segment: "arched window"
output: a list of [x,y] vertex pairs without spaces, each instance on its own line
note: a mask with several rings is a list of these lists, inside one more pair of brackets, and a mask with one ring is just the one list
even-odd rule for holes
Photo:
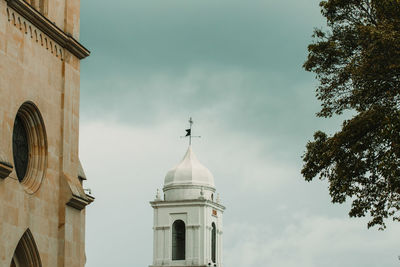
[[215,223],[212,223],[212,228],[211,245],[211,249],[212,253],[211,254],[213,263],[216,263],[216,227]]
[[186,234],[186,230],[185,223],[181,220],[177,220],[173,223],[172,230],[172,260],[185,260],[185,252]]
[[21,238],[15,250],[14,255],[10,263],[10,267],[27,267],[25,266],[34,267],[42,267],[42,265],[37,247],[34,240],[33,236],[29,229],[28,229]]

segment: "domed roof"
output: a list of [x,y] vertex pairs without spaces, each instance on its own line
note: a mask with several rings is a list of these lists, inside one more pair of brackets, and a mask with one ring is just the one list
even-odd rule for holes
[[206,167],[200,163],[195,155],[192,150],[190,145],[182,161],[174,168],[169,171],[166,175],[164,183],[164,189],[170,187],[178,185],[189,185],[202,186],[214,188],[214,178],[210,171]]

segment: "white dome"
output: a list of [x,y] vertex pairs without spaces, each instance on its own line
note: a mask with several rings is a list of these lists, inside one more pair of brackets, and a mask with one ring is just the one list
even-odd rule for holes
[[192,150],[190,145],[182,161],[174,168],[169,171],[166,175],[164,183],[164,191],[169,188],[184,186],[187,187],[203,187],[211,189],[215,189],[214,181],[214,177],[208,169],[200,163],[195,155]]

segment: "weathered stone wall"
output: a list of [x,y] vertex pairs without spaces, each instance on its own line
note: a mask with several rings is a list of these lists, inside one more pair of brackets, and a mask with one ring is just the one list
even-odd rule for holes
[[[63,41],[57,40],[31,19],[27,18],[10,6],[11,0],[0,0],[0,153],[13,165],[12,137],[14,121],[17,113],[22,104],[28,101],[36,105],[43,119],[46,132],[47,150],[47,159],[44,177],[37,192],[30,192],[18,179],[14,168],[8,177],[0,180],[0,266],[9,266],[16,247],[23,233],[29,228],[35,240],[43,266],[64,266],[68,267],[85,266],[85,206],[93,200],[84,193],[77,173],[79,164],[78,147],[79,127],[80,60]],[[79,0],[47,0],[43,14],[61,30],[72,35],[77,40],[79,36]]]

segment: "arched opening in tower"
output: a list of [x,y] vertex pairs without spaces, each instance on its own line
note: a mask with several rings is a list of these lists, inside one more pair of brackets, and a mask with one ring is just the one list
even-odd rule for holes
[[172,230],[172,260],[185,260],[186,233],[186,229],[185,224],[182,220],[178,220],[173,223]]
[[211,246],[212,256],[212,260],[215,264],[216,262],[216,227],[215,223],[212,223],[212,231]]

